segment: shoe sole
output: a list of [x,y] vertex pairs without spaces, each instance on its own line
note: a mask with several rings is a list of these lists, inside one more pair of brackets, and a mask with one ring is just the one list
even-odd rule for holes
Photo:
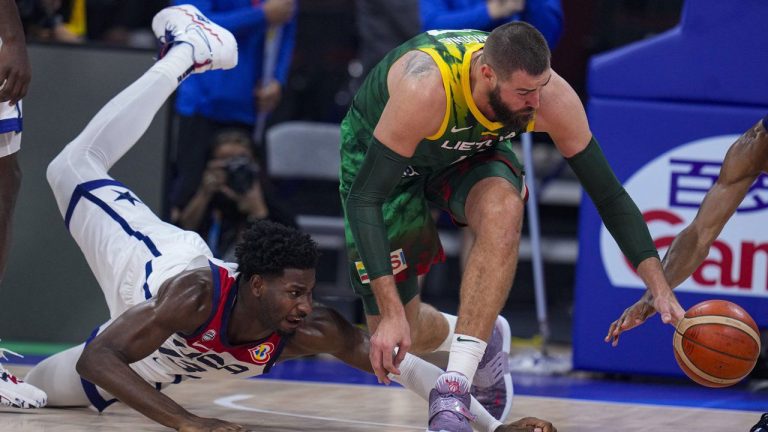
[[[507,398],[504,410],[499,421],[504,423],[509,415],[511,410],[514,393],[514,389],[510,371],[508,371],[504,376],[504,381]],[[499,326],[502,334],[503,342],[503,346],[502,350],[506,353],[507,359],[509,358],[511,343],[511,330],[508,321],[503,316],[499,315],[496,321],[496,326]]]
[[[211,69],[218,70],[225,70],[234,68],[238,62],[238,57],[237,42],[231,32],[215,23],[208,18],[203,14],[193,5],[184,5],[182,6],[174,6],[165,8],[156,14],[152,22],[152,29],[156,36],[165,32],[165,23],[174,15],[176,11],[181,11],[186,15],[204,31],[209,39],[213,38],[220,41],[220,46],[216,50],[230,50],[234,47],[234,55],[229,52],[221,56],[222,59],[232,59],[232,63],[220,64],[214,64]],[[196,16],[205,17],[207,23],[198,20]]]
[[4,390],[2,395],[0,393],[0,406],[4,406],[9,407],[25,409],[34,409],[39,408],[45,405],[45,403],[41,404],[37,401],[31,401],[27,398],[23,397],[17,393],[6,390]]

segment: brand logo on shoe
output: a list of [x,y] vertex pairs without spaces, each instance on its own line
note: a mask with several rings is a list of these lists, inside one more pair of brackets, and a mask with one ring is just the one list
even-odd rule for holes
[[214,339],[216,335],[216,331],[214,329],[210,329],[204,333],[202,337],[202,341],[206,342],[210,341]]
[[460,382],[457,380],[448,380],[447,379],[446,384],[448,386],[448,390],[452,393],[459,393],[460,391]]
[[20,384],[18,383],[22,381],[18,379],[13,375],[9,373],[5,372],[4,372],[0,378],[4,381],[9,381],[14,384]]

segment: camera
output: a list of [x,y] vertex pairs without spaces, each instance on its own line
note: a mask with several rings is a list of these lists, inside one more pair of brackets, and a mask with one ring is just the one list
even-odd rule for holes
[[227,175],[226,185],[239,195],[243,194],[251,188],[260,171],[259,166],[252,161],[249,157],[243,156],[240,156],[229,159],[226,163],[225,168]]

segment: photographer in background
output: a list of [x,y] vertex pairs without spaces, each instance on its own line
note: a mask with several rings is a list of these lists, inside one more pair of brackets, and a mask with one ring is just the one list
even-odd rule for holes
[[246,131],[238,129],[225,129],[216,134],[208,163],[196,192],[183,209],[173,209],[173,221],[180,227],[198,232],[206,241],[217,258],[228,259],[234,257],[234,247],[243,232],[252,221],[266,219],[292,227],[297,227],[294,215],[284,209],[275,199],[272,190],[264,173],[254,156],[251,139]]

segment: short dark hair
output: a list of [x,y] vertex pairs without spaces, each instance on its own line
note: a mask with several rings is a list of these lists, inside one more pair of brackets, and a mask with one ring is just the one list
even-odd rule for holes
[[257,274],[263,276],[281,276],[284,270],[289,268],[300,269],[313,269],[317,266],[319,255],[316,242],[307,234],[281,224],[265,220],[255,221],[243,234],[243,238],[236,247],[236,255],[239,271],[246,280]]
[[503,81],[516,71],[521,70],[533,76],[542,74],[549,68],[551,54],[545,38],[537,29],[525,22],[517,21],[501,25],[492,31],[485,42],[483,53],[486,63],[492,67]]

